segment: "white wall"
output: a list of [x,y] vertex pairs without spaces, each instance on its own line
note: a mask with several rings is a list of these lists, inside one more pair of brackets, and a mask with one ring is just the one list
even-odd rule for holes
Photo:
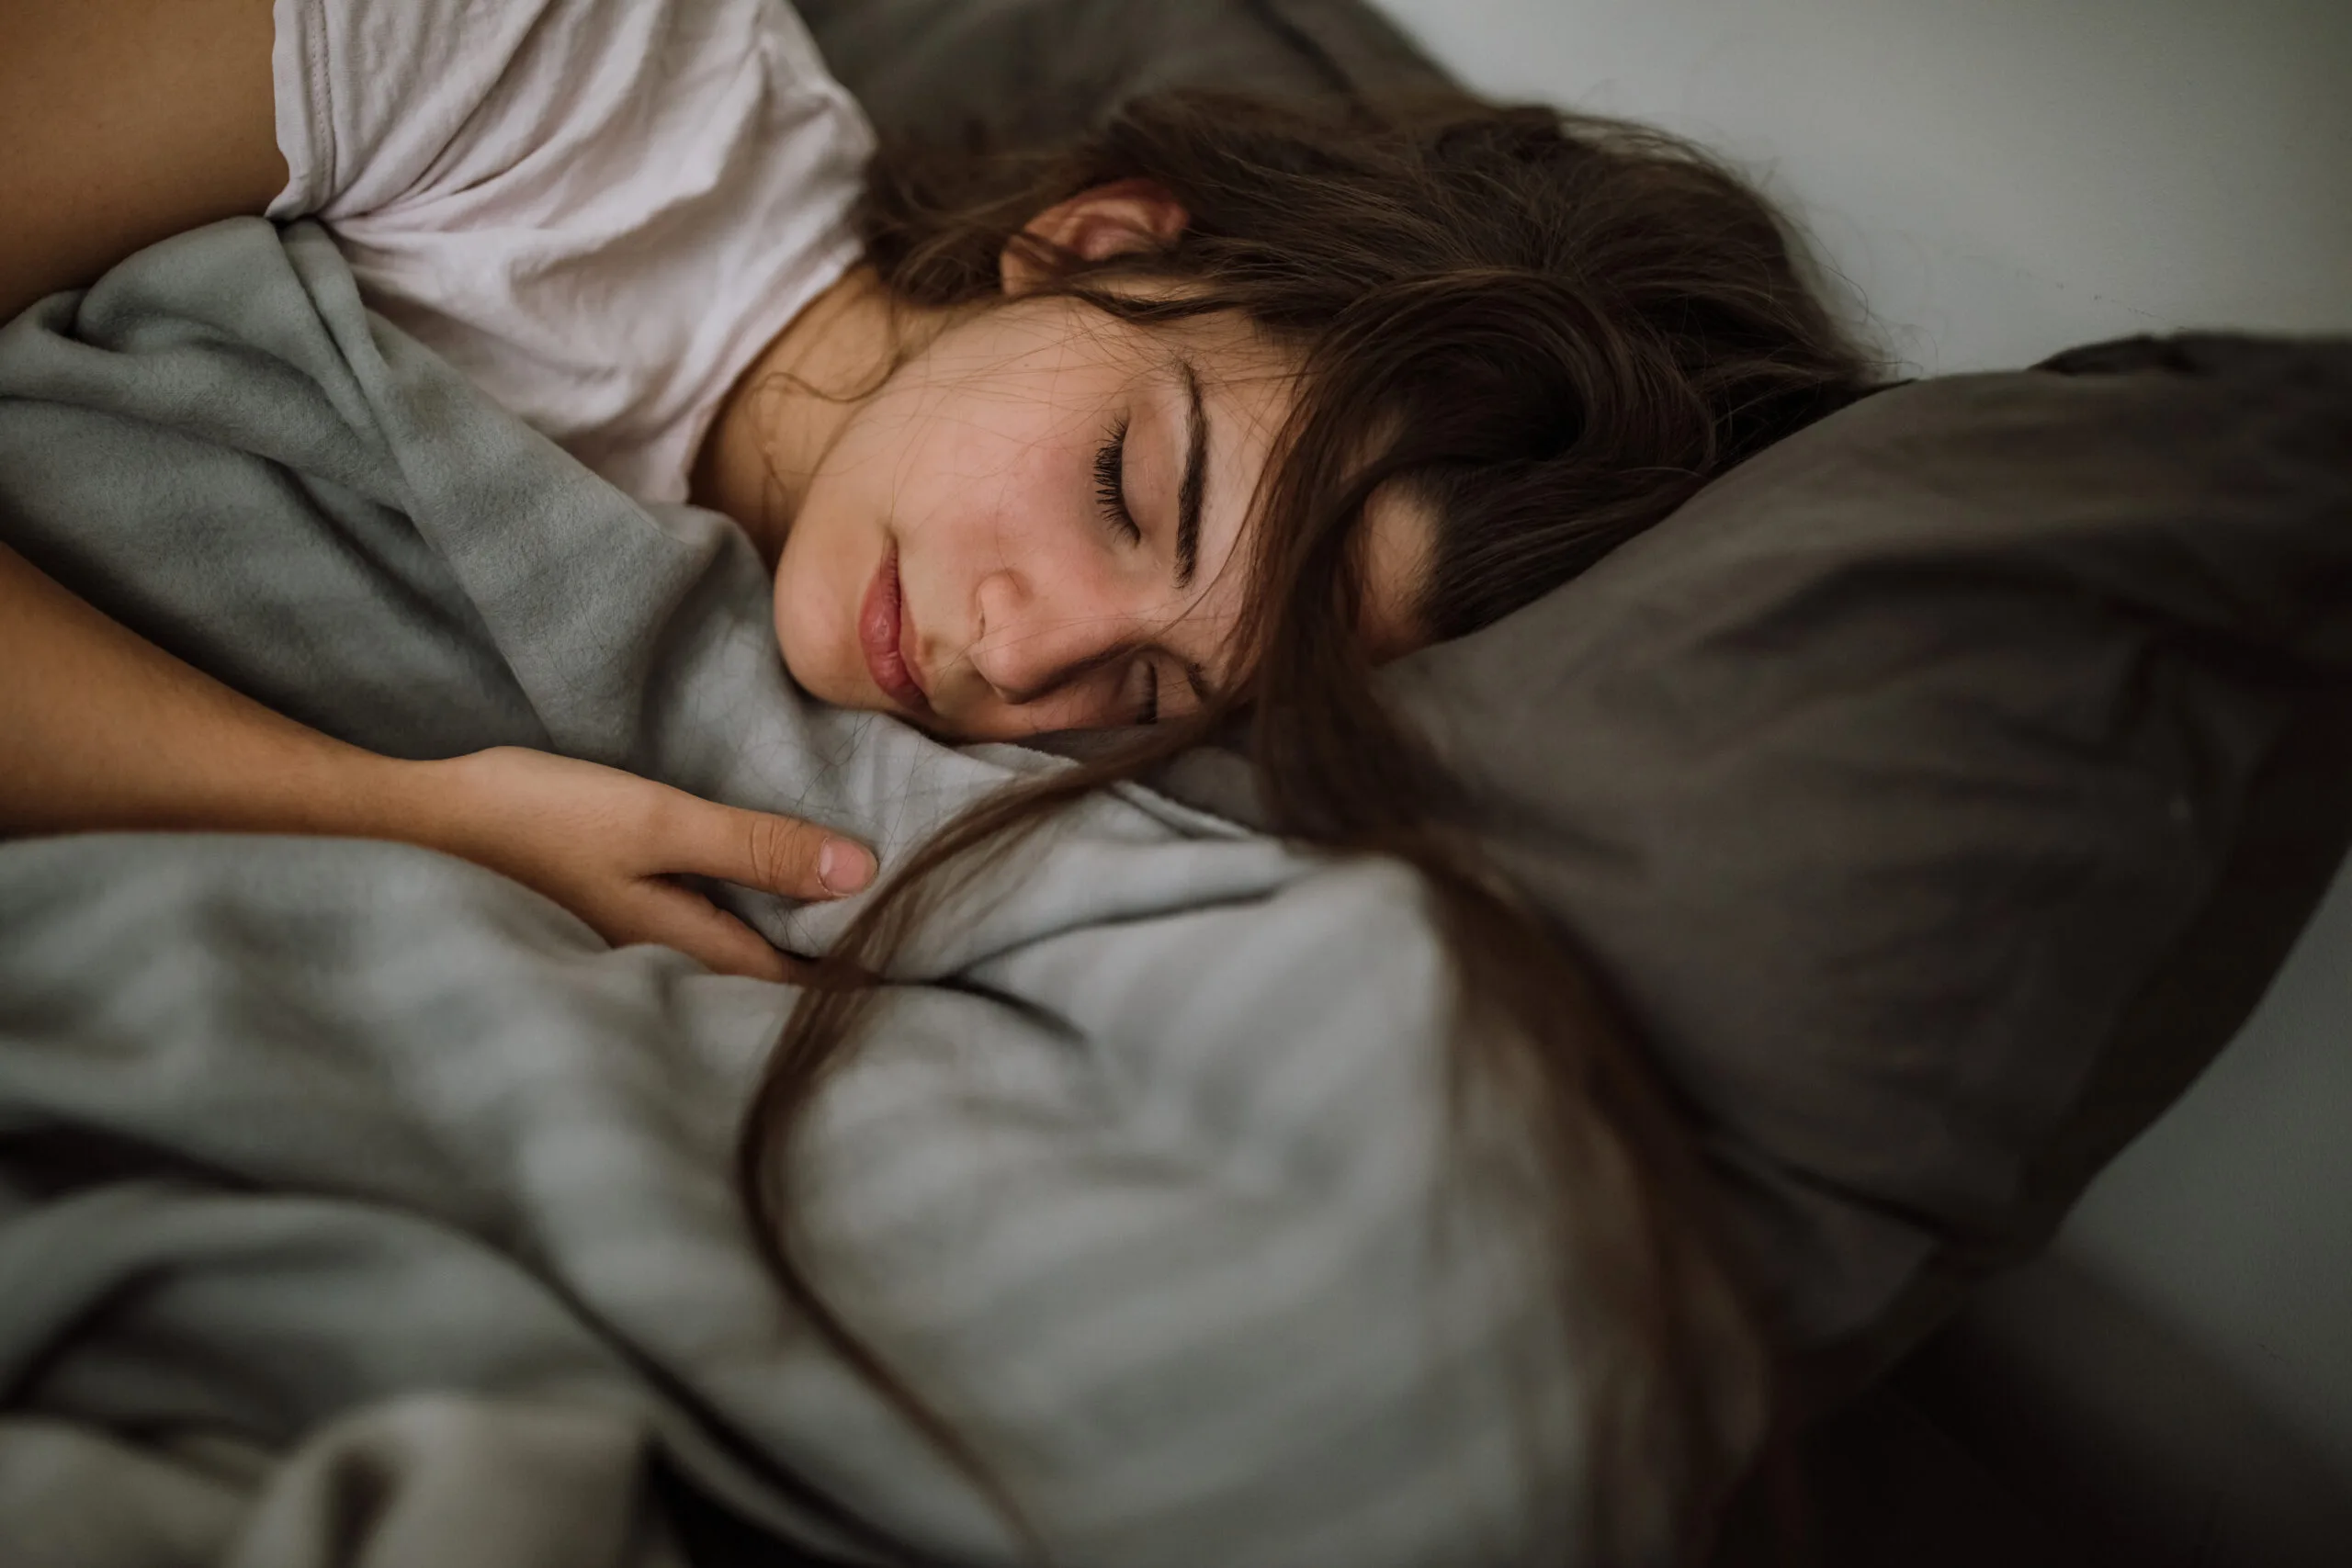
[[2056,1250],[2072,1264],[2101,1279],[2168,1330],[2179,1334],[2310,1442],[2344,1477],[2352,1478],[2352,864],[2346,867],[2248,1026],[2184,1099],[2100,1176],[2070,1218]]
[[1645,119],[1701,139],[1740,160],[1800,212],[1817,243],[1861,291],[1885,345],[1912,368],[1931,371],[2023,364],[2076,342],[2190,325],[2352,330],[2352,0],[1374,0],[1443,62],[1478,88]]
[[[1659,122],[1728,152],[1797,210],[1816,243],[1866,301],[1881,344],[1921,372],[2024,364],[2079,341],[2194,326],[2352,332],[2352,0],[1375,0],[1473,86]],[[2095,1184],[2055,1249],[2217,1365],[2352,1478],[2352,870],[2348,870],[2253,1025],[2187,1098]]]

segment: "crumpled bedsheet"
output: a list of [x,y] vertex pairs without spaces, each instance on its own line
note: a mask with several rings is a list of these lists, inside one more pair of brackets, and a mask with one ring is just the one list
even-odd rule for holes
[[[1021,1546],[983,1497],[805,1328],[759,1267],[728,1181],[736,1122],[793,988],[710,975],[667,950],[609,949],[564,910],[478,867],[401,845],[317,839],[127,834],[0,844],[0,1555],[15,1565],[668,1563],[677,1542],[645,1483],[649,1456],[757,1528],[854,1561],[1014,1562]],[[905,953],[863,1049],[824,1091],[799,1150],[804,1255],[827,1298],[986,1455],[1063,1564],[1512,1563],[1559,1549],[1577,1528],[1575,1370],[1532,1257],[1518,1144],[1495,1117],[1451,1145],[1442,1088],[1452,985],[1413,881],[1393,865],[1315,860],[1136,787],[1095,797],[971,889]],[[0,330],[0,537],[107,613],[258,699],[362,746],[417,758],[513,742],[628,768],[715,799],[805,816],[875,841],[886,864],[964,805],[1055,759],[1017,748],[950,749],[886,717],[824,709],[796,692],[775,653],[763,570],[724,519],[628,500],[510,417],[362,303],[324,231],[241,219],[167,241]],[[725,893],[782,945],[820,952],[852,912]]]

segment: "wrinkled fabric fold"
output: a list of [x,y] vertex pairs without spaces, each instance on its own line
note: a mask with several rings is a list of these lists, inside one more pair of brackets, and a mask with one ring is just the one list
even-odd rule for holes
[[[476,1438],[527,1470],[544,1411],[575,1410],[607,1475],[632,1433],[697,1488],[782,1536],[881,1561],[898,1554],[827,1518],[829,1499],[922,1552],[971,1563],[1015,1561],[1017,1543],[973,1487],[802,1325],[762,1270],[729,1183],[738,1119],[795,991],[708,974],[671,952],[605,946],[546,899],[468,863],[389,843],[199,835],[90,835],[0,845],[0,1350],[13,1408],[167,1463],[184,1439],[237,1443],[266,1462],[232,1487],[241,1531],[320,1475],[320,1443],[438,1396],[473,1402]],[[865,1042],[818,1102],[797,1152],[804,1254],[820,1290],[996,1466],[1061,1562],[1076,1564],[1521,1562],[1575,1529],[1575,1379],[1513,1191],[1457,1179],[1442,1122],[1452,982],[1412,878],[1389,865],[1320,861],[1132,787],[1090,800],[977,884],[905,953]],[[875,842],[888,865],[959,808],[1056,760],[1015,748],[950,749],[886,717],[821,708],[790,685],[768,630],[768,586],[746,541],[713,513],[633,502],[498,408],[396,329],[367,314],[322,232],[241,220],[167,241],[0,332],[0,533],[64,584],[203,670],[327,732],[401,757],[529,744],[632,769],[720,801],[798,814]],[[853,911],[730,896],[781,943],[820,951]],[[430,1508],[490,1505],[442,1471]],[[384,1568],[442,1562],[382,1533]]]

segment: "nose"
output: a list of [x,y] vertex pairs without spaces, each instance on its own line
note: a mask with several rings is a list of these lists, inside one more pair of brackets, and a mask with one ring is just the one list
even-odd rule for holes
[[1052,694],[1129,645],[1136,632],[1136,616],[1105,585],[1046,575],[1032,567],[1010,566],[984,577],[977,589],[979,634],[969,654],[973,668],[1004,703],[1021,705]]

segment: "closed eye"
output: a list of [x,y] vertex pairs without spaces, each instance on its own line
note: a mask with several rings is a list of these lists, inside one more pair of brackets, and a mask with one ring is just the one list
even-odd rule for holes
[[1119,417],[1099,446],[1094,461],[1096,507],[1108,525],[1127,543],[1139,545],[1144,536],[1126,502],[1125,488],[1125,450],[1129,426],[1128,419],[1124,415]]
[[1160,703],[1159,696],[1160,677],[1157,666],[1148,661],[1141,665],[1145,672],[1146,688],[1141,705],[1134,722],[1141,726],[1151,726],[1159,721]]

